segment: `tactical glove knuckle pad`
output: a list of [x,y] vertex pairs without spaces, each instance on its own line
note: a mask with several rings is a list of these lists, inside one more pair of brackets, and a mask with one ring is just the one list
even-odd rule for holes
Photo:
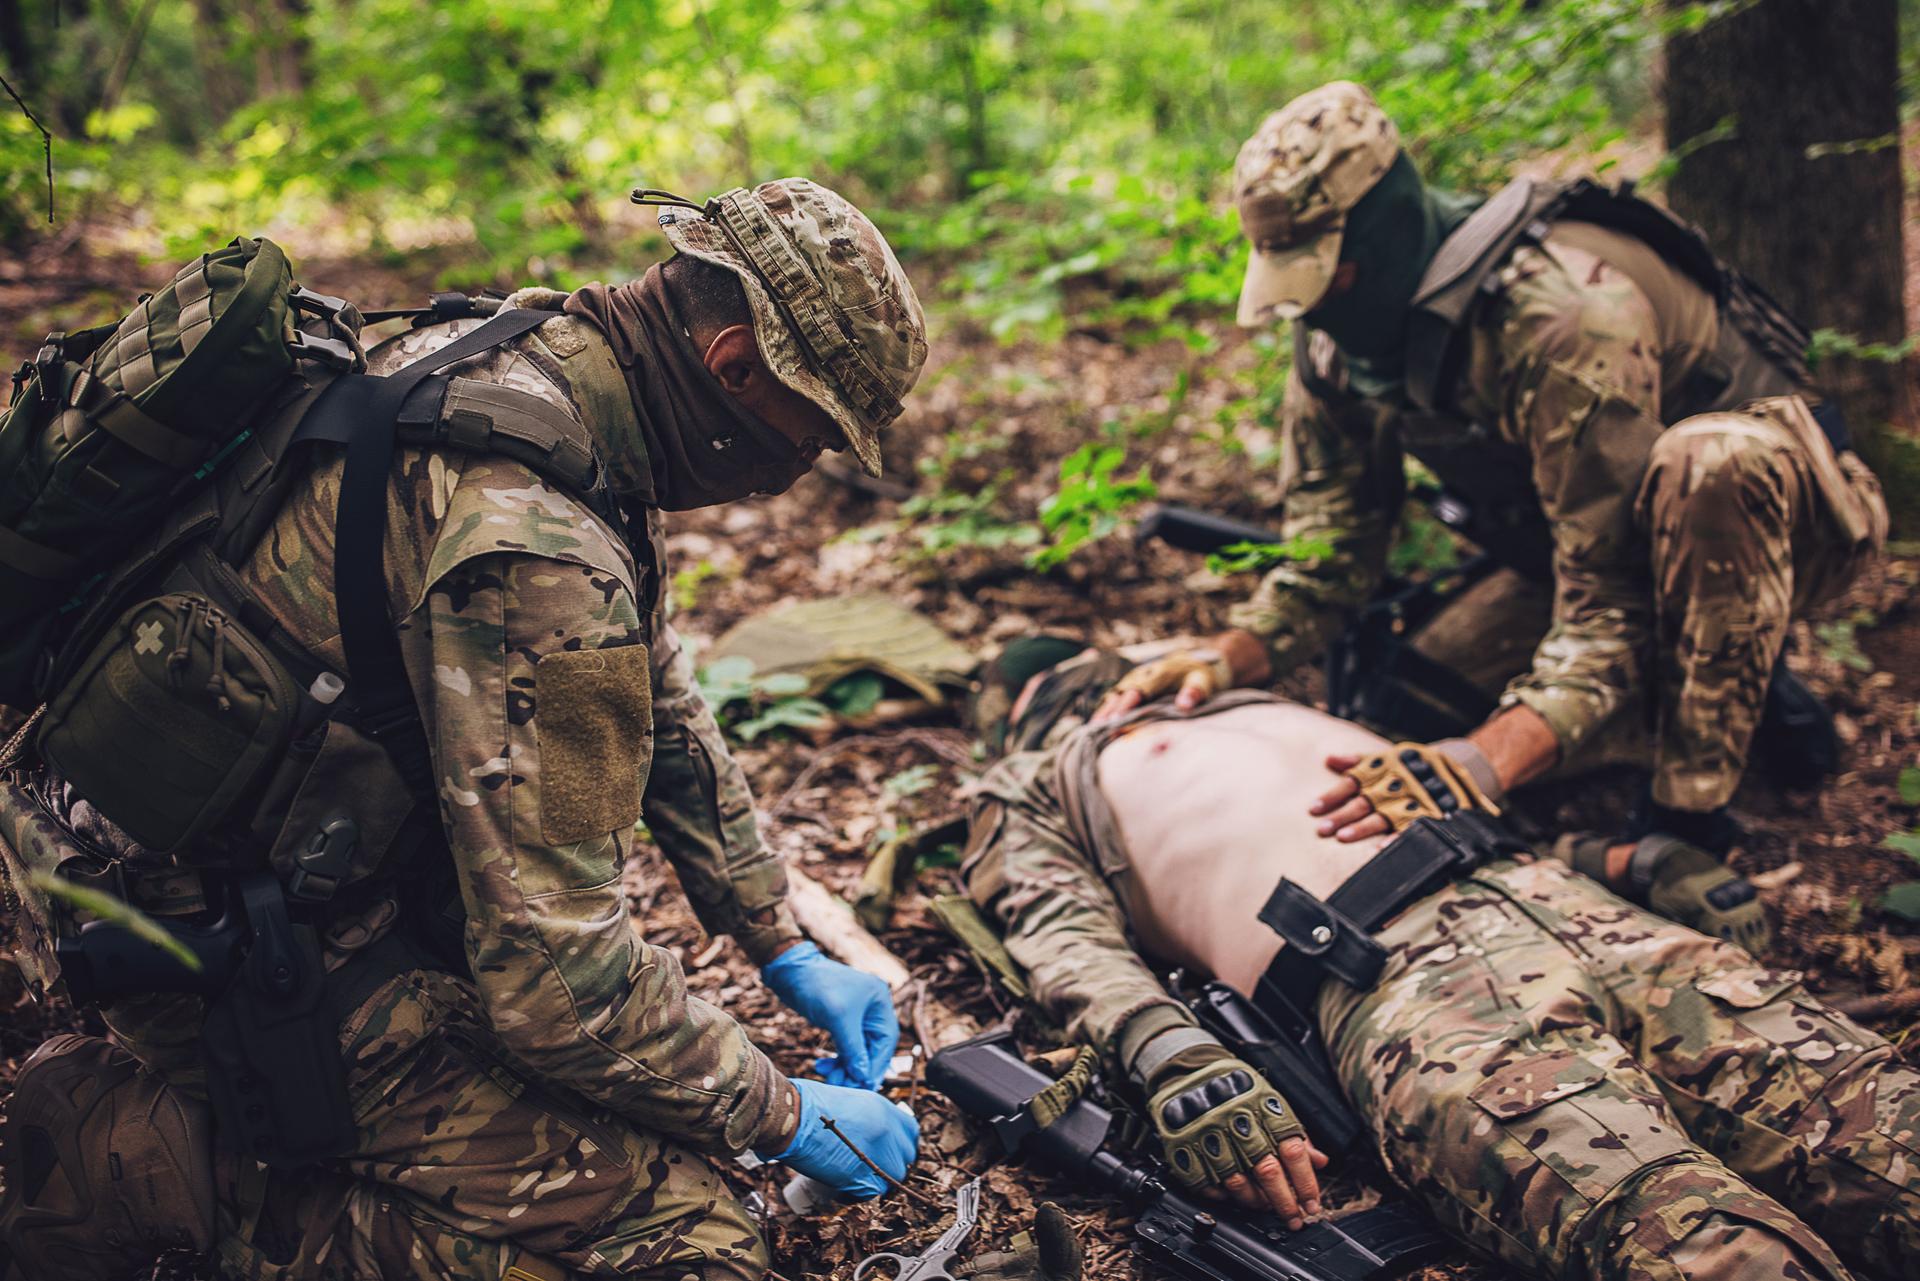
[[1222,1182],[1237,1174],[1251,1175],[1262,1160],[1274,1154],[1282,1141],[1302,1133],[1279,1094],[1247,1066],[1231,1058],[1215,1061],[1161,1085],[1149,1107],[1177,1178],[1191,1186]]
[[1345,772],[1394,832],[1403,830],[1422,817],[1445,819],[1463,810],[1477,810],[1497,816],[1500,811],[1465,770],[1444,753],[1430,745],[1407,743],[1397,745],[1390,753],[1370,756]]

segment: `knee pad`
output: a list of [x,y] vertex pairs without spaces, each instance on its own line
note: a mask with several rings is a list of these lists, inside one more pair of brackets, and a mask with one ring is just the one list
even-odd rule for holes
[[1628,1275],[1704,1281],[1766,1281],[1789,1276],[1826,1281],[1850,1281],[1850,1275],[1827,1244],[1791,1212],[1716,1160],[1693,1159],[1646,1167],[1625,1181],[1596,1211],[1589,1223],[1585,1247],[1572,1255],[1594,1276]]
[[1746,415],[1710,414],[1688,419],[1660,434],[1651,447],[1640,496],[1641,503],[1682,511],[1740,502],[1755,496],[1780,497],[1791,481],[1782,456],[1791,441],[1771,424]]
[[5,1197],[0,1202],[0,1281],[59,1277],[66,1281],[119,1281],[169,1249],[206,1250],[212,1242],[215,1206],[210,1125],[206,1105],[170,1087],[128,1053],[99,1038],[69,1034],[47,1041],[30,1056],[18,1075],[5,1126]]

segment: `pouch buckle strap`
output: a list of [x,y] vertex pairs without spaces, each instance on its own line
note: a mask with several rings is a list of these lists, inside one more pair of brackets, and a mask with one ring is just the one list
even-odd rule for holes
[[357,363],[357,353],[346,343],[338,339],[318,338],[296,329],[291,332],[288,345],[295,359],[312,360],[335,370],[344,371],[351,370]]
[[1258,919],[1281,937],[1295,956],[1358,990],[1370,990],[1376,983],[1388,957],[1387,950],[1370,936],[1365,927],[1292,881],[1284,878],[1258,914]]

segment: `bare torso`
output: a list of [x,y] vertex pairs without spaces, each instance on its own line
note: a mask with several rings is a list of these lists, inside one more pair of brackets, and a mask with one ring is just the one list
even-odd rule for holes
[[1107,745],[1098,759],[1099,782],[1127,850],[1131,871],[1118,887],[1134,928],[1145,947],[1164,959],[1213,975],[1247,993],[1281,946],[1278,937],[1257,920],[1257,913],[1283,877],[1325,899],[1388,840],[1382,836],[1345,845],[1319,835],[1308,807],[1335,781],[1322,764],[1329,753],[1367,754],[1388,745],[1385,740],[1358,726],[1301,705],[1278,702],[1252,704],[1186,720],[1149,723]]

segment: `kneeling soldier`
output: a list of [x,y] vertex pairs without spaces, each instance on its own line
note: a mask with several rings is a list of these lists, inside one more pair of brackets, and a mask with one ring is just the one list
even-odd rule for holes
[[[372,472],[371,504],[354,485],[363,421],[307,417],[313,452],[241,530],[193,526],[124,588],[156,597],[99,667],[112,681],[53,691],[38,737],[12,743],[0,795],[0,873],[43,867],[142,909],[237,978],[203,995],[147,990],[100,948],[106,936],[7,896],[9,939],[59,931],[66,987],[94,985],[111,1038],[59,1037],[28,1061],[8,1111],[4,1241],[22,1278],[120,1278],[171,1246],[212,1251],[222,1275],[247,1278],[761,1277],[769,1261],[759,1230],[712,1163],[751,1148],[861,1197],[884,1186],[825,1125],[829,1120],[896,1178],[916,1154],[917,1126],[875,1092],[899,1035],[886,985],[828,960],[798,936],[779,863],[760,842],[748,789],[694,683],[689,656],[667,620],[661,514],[786,489],[824,449],[850,449],[877,475],[880,439],[925,358],[923,317],[911,286],[874,225],[833,191],[788,178],[662,216],[677,256],[631,284],[519,295],[494,321],[433,323],[372,352],[371,372],[388,375],[417,359],[451,365],[398,408],[402,429],[440,435]],[[726,1012],[690,994],[675,955],[634,935],[621,872],[643,816],[708,930],[733,936],[782,1000],[835,1037],[834,1084],[786,1078]],[[261,793],[227,799],[223,818],[164,846],[141,838],[180,797],[141,776],[167,780],[280,693],[296,691],[300,734]],[[335,591],[353,535],[381,525],[364,596]]]
[[[1723,855],[1736,833],[1724,810],[1744,774],[1791,619],[1843,590],[1885,542],[1887,513],[1875,478],[1848,447],[1844,424],[1810,384],[1804,332],[1683,224],[1627,192],[1520,180],[1485,201],[1429,189],[1402,148],[1394,124],[1361,86],[1342,81],[1309,92],[1270,116],[1239,153],[1234,188],[1252,253],[1239,310],[1242,325],[1293,321],[1294,354],[1283,406],[1286,538],[1326,544],[1330,555],[1278,564],[1211,646],[1142,669],[1107,710],[1173,691],[1189,706],[1220,688],[1266,684],[1315,654],[1379,585],[1406,490],[1402,457],[1410,453],[1438,478],[1502,572],[1414,643],[1421,652],[1499,701],[1480,727],[1447,745],[1490,794],[1610,760],[1649,764],[1652,789],[1627,829],[1582,846],[1582,869],[1646,903],[1654,888],[1630,857],[1634,839],[1660,831]],[[1729,879],[1690,875],[1681,920],[1711,926]]]

